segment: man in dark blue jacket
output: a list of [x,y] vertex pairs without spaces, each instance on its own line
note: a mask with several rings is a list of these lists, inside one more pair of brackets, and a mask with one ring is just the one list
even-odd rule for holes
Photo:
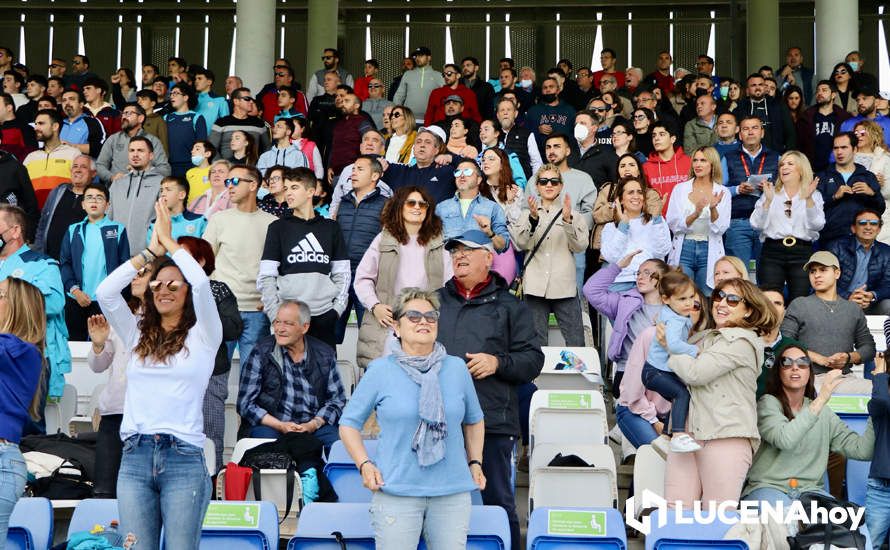
[[857,139],[852,132],[843,132],[834,137],[833,148],[836,162],[819,175],[819,190],[824,200],[826,222],[820,234],[821,249],[830,249],[832,241],[847,235],[855,219],[857,213],[864,209],[872,209],[880,215],[885,211],[885,202],[880,190],[880,185],[875,176],[863,166],[854,163],[854,155]]
[[765,131],[763,142],[766,147],[780,153],[796,148],[796,135],[791,117],[787,109],[780,101],[770,97],[766,94],[765,79],[758,73],[753,73],[746,79],[746,97],[740,100],[734,113],[739,121],[750,115],[758,116],[763,123]]
[[364,309],[354,293],[353,286],[357,268],[369,246],[381,230],[381,213],[388,197],[384,195],[378,185],[383,172],[382,167],[376,155],[361,155],[354,162],[351,175],[352,190],[343,196],[337,214],[337,221],[340,225],[350,262],[352,277],[349,287],[349,296],[346,308],[338,320],[336,335],[337,343],[342,343],[351,310],[355,308],[358,326],[361,325]]
[[875,240],[881,230],[882,222],[881,216],[875,211],[865,209],[857,214],[851,229],[852,234],[833,241],[830,251],[839,259],[841,273],[837,285],[840,296],[858,304],[867,315],[890,315],[890,245]]
[[456,190],[454,172],[461,157],[455,155],[449,164],[436,164],[436,158],[444,149],[444,145],[447,139],[444,130],[437,126],[421,127],[417,133],[414,145],[415,165],[382,163],[385,171],[385,179],[387,184],[394,191],[402,187],[415,185],[424,188],[433,198],[434,204],[429,207],[433,209],[438,202],[451,198]]

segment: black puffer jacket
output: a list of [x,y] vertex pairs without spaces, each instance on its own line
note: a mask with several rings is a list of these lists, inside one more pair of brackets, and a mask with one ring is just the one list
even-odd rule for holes
[[356,204],[355,194],[352,190],[344,196],[337,213],[337,221],[340,225],[350,261],[353,277],[360,262],[371,243],[381,230],[381,212],[387,200],[378,187]]
[[582,155],[577,147],[573,147],[569,156],[568,161],[569,167],[580,170],[588,174],[592,179],[598,191],[607,182],[617,181],[617,170],[616,170],[618,158],[612,145],[596,144],[590,148]]
[[438,338],[449,354],[466,360],[466,354],[483,352],[496,356],[499,361],[497,372],[489,377],[474,380],[479,401],[484,413],[486,434],[519,436],[520,428],[516,386],[530,382],[539,374],[543,366],[544,355],[527,306],[509,293],[505,280],[492,271],[492,279],[479,295],[467,300],[458,290],[452,278],[438,292],[441,303]]
[[223,329],[223,341],[217,352],[214,369],[212,375],[217,375],[229,372],[231,364],[228,358],[227,341],[237,341],[243,331],[243,322],[239,312],[236,298],[228,286],[220,281],[210,280],[211,288],[218,310]]
[[0,150],[0,203],[4,203],[18,206],[24,210],[28,219],[27,238],[29,242],[33,240],[39,215],[38,205],[34,190],[26,168],[19,162],[15,156],[4,150]]

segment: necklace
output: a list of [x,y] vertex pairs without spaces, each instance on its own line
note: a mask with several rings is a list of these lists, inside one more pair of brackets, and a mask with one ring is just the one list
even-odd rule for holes
[[[820,297],[816,296],[823,304],[828,310],[830,313],[834,314],[835,312],[835,308],[833,307],[829,305],[829,301],[825,300]],[[831,303],[835,304],[835,307],[837,306],[837,300],[832,300]]]

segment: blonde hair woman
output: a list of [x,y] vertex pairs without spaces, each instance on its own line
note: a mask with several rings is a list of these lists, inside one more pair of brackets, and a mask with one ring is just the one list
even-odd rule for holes
[[817,188],[819,178],[814,178],[810,163],[806,156],[797,151],[789,151],[781,156],[779,162],[779,175],[776,183],[764,182],[763,194],[757,202],[750,218],[751,226],[760,232],[760,238],[763,244],[760,257],[757,262],[757,280],[759,284],[774,288],[783,288],[787,281],[790,301],[797,297],[808,295],[810,287],[809,278],[803,267],[813,251],[813,243],[819,236],[819,232],[826,223],[822,197]]
[[[858,140],[854,161],[864,166],[874,174],[881,187],[881,193],[886,202],[890,202],[890,154],[887,150],[883,128],[872,120],[863,120],[856,123],[853,130]],[[877,240],[890,245],[890,211],[885,210],[882,216],[883,224]]]
[[748,268],[740,258],[733,256],[723,256],[715,262],[714,271],[714,278],[715,286],[725,280],[735,278],[740,278],[744,280],[749,280]]
[[406,164],[410,163],[414,156],[413,149],[414,142],[417,134],[416,129],[416,121],[414,113],[410,108],[403,106],[395,106],[390,115],[390,124],[392,132],[390,136],[387,140],[385,158],[389,162]]

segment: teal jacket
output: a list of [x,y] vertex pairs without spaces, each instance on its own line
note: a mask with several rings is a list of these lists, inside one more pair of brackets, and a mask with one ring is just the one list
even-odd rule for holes
[[[186,236],[201,238],[206,228],[208,221],[204,216],[186,210],[181,213],[171,217],[171,232],[173,239],[178,239],[179,237]],[[154,223],[153,219],[147,232],[146,239],[146,245],[150,244]]]

